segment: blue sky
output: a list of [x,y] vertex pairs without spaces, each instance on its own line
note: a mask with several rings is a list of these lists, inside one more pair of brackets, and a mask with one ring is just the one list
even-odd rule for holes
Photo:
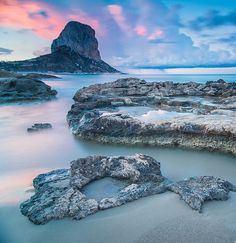
[[60,31],[69,20],[76,20],[90,25],[95,29],[99,44],[99,48],[103,59],[114,66],[145,68],[171,67],[214,66],[219,67],[236,66],[236,0],[219,0],[209,1],[197,0],[193,1],[177,0],[130,0],[122,1],[100,0],[38,0],[34,1],[26,0],[0,0],[0,60],[16,60],[30,58],[50,52],[50,45],[52,40],[57,37]]

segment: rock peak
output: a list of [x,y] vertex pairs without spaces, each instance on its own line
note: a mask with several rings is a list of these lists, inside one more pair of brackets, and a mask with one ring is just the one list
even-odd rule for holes
[[89,58],[97,60],[101,60],[100,51],[99,53],[98,46],[98,42],[95,36],[95,30],[88,25],[75,21],[71,21],[66,24],[64,28],[58,37],[58,38],[54,39],[52,43],[51,48],[52,53],[57,51],[61,46],[66,46],[71,48],[76,53]]

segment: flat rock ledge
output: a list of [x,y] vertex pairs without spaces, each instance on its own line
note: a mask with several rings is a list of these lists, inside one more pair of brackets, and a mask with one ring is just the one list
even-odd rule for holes
[[[72,161],[70,169],[61,169],[38,175],[33,181],[35,193],[31,198],[20,205],[21,213],[26,216],[35,224],[44,224],[53,219],[62,219],[66,217],[70,217],[78,220],[86,217],[99,211],[118,206],[146,196],[162,193],[168,190],[178,193],[187,204],[200,212],[203,203],[207,200],[227,200],[229,191],[236,191],[235,187],[229,182],[213,177],[197,177],[175,183],[171,182],[161,174],[160,167],[160,163],[151,157],[141,154],[137,154],[133,156],[118,156],[114,157],[96,156],[91,156]],[[108,198],[104,198],[98,201],[93,198],[88,198],[83,192],[83,187],[93,181],[101,179],[107,177],[111,177],[125,182],[124,188],[120,189],[116,196]]]
[[[176,146],[193,149],[206,149],[210,151],[219,151],[236,154],[236,83],[227,83],[222,80],[214,81],[209,81],[204,84],[191,82],[185,83],[161,82],[147,82],[143,80],[132,78],[126,79],[119,79],[113,82],[102,84],[95,84],[77,91],[74,97],[75,101],[67,115],[67,120],[73,134],[83,139],[107,143],[134,144],[160,146]],[[141,107],[151,108],[155,111],[159,110],[171,113],[176,113],[176,116],[164,118],[145,122],[138,117],[119,111],[119,107],[136,108],[138,112]]]
[[30,76],[17,76],[19,77],[12,78],[8,78],[0,79],[0,103],[16,102],[27,101],[33,101],[50,100],[56,97],[57,91],[52,89],[50,86],[41,81]]

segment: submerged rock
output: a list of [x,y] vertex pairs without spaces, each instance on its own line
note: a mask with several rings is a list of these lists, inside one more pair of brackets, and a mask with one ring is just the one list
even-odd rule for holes
[[[191,208],[200,211],[205,200],[227,200],[230,191],[236,191],[236,187],[229,182],[210,176],[194,177],[187,180],[176,182],[172,182],[163,176],[160,169],[160,163],[151,157],[141,154],[137,154],[133,156],[115,156],[111,157],[101,156],[91,156],[72,161],[70,169],[61,169],[38,175],[33,181],[33,185],[35,189],[35,193],[31,198],[20,205],[21,213],[29,218],[29,220],[36,224],[44,224],[53,219],[61,219],[66,217],[70,217],[74,219],[81,219],[86,217],[99,211],[118,206],[146,196],[162,193],[168,190],[180,194],[181,197]],[[103,178],[110,177],[124,182],[122,187],[115,195],[97,200],[88,197],[83,192],[83,188],[90,183]]]
[[[48,173],[39,175],[35,178],[33,183],[35,190],[35,194],[28,200],[21,204],[20,208],[23,215],[27,216],[34,224],[43,224],[52,219],[60,219],[66,217],[71,217],[75,219],[80,219],[101,210],[120,205],[140,198],[146,196],[163,192],[167,189],[168,180],[162,176],[160,169],[160,163],[155,160],[151,157],[138,154],[134,156],[121,156],[117,157],[93,156],[72,161],[70,170],[65,169],[61,170],[55,170]],[[102,199],[100,202],[92,198],[88,198],[81,191],[83,187],[92,181],[100,179],[105,177],[111,177],[119,180],[123,180],[127,183],[125,187],[119,191],[116,197]]]
[[[130,78],[128,79],[122,79],[109,83],[92,85],[77,91],[74,97],[75,102],[68,113],[67,120],[72,131],[75,135],[84,139],[108,143],[137,144],[146,144],[160,146],[179,146],[187,148],[215,150],[236,154],[236,138],[235,103],[236,83],[227,83],[221,80],[214,82],[213,81],[202,84],[190,82],[186,83],[160,82],[148,82],[138,79]],[[147,117],[145,122],[137,116],[133,116],[118,111],[117,106],[133,107],[137,107],[137,111],[140,106],[151,107],[154,111],[163,110],[169,112],[175,111],[176,115],[172,117],[157,119],[153,122]],[[204,103],[200,100],[209,101]]]
[[229,182],[212,176],[202,176],[200,177],[191,177],[185,180],[174,183],[169,186],[169,190],[170,190],[180,195],[180,198],[186,202],[191,208],[200,212],[201,212],[203,204],[205,201],[216,200],[227,200],[229,192],[232,191],[236,192],[236,187]]
[[49,100],[56,97],[57,92],[56,90],[52,90],[50,86],[41,81],[40,80],[22,77],[21,76],[17,78],[5,79],[1,79],[0,82],[0,103],[8,102],[25,101],[47,100]]
[[27,131],[30,132],[34,132],[46,129],[51,129],[52,127],[53,126],[49,123],[38,123],[34,124],[31,128],[27,128]]

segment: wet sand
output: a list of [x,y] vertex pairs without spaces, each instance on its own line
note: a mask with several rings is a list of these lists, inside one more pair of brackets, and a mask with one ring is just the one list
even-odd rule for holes
[[5,243],[47,243],[56,242],[60,243],[69,242],[95,242],[99,243],[110,242],[176,242],[196,242],[232,243],[236,238],[236,212],[235,208],[236,200],[236,193],[231,193],[229,201],[219,202],[212,202],[208,203],[204,206],[202,215],[192,210],[181,201],[178,196],[173,193],[168,192],[163,194],[152,196],[115,208],[100,212],[82,220],[78,221],[67,219],[49,222],[48,224],[38,226],[33,224],[20,214],[17,206],[4,208],[0,209],[1,226],[0,228],[1,242]]

